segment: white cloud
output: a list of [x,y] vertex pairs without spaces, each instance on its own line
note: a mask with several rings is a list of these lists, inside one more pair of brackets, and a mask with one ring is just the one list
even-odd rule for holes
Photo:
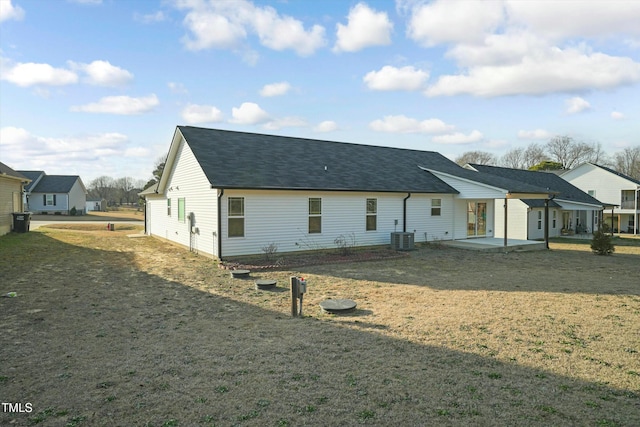
[[525,26],[534,31],[554,40],[576,37],[593,37],[610,36],[614,34],[640,35],[640,3],[636,1],[618,0],[596,1],[561,1],[545,3],[543,8],[540,3],[516,0],[509,0],[505,2],[512,25]]
[[523,56],[519,62],[500,65],[478,66],[470,68],[467,74],[441,76],[436,83],[427,89],[426,96],[434,96],[467,94],[486,97],[523,94],[538,95],[557,92],[573,92],[594,89],[608,89],[640,81],[640,63],[624,57],[615,57],[600,53],[587,53],[574,48],[563,50],[550,47],[547,51],[537,56]]
[[206,105],[202,105],[190,104],[182,110],[181,116],[188,124],[211,123],[220,122],[224,120],[222,112],[217,107]]
[[3,153],[8,159],[2,159],[20,169],[41,169],[49,173],[68,173],[77,170],[78,165],[88,164],[87,168],[95,168],[106,157],[114,157],[116,161],[121,162],[121,158],[129,147],[129,139],[126,135],[116,132],[111,132],[98,134],[80,135],[58,138],[34,135],[22,128],[10,127],[0,128],[0,146]]
[[61,68],[55,68],[48,64],[42,63],[19,63],[15,65],[11,64],[9,60],[2,60],[2,70],[0,75],[0,79],[5,80],[22,87],[27,87],[37,85],[60,86],[78,83],[78,75],[72,71]]
[[434,136],[432,139],[433,142],[443,144],[467,144],[479,141],[483,139],[483,134],[477,130],[473,130],[470,134],[466,135],[462,133],[458,132],[450,134],[444,135]]
[[302,22],[289,16],[282,16],[273,8],[269,6],[260,7],[247,0],[238,0],[231,2],[213,2],[185,1],[177,3],[177,7],[188,11],[183,22],[191,34],[183,37],[183,42],[189,50],[199,50],[212,48],[225,49],[237,49],[250,33],[257,35],[261,45],[271,49],[280,51],[289,49],[294,50],[299,56],[307,56],[312,54],[319,48],[326,44],[324,36],[325,31],[322,26],[314,25],[307,31]]
[[296,117],[286,117],[278,119],[267,122],[264,126],[265,129],[270,130],[278,130],[282,128],[291,127],[305,127],[309,124],[303,119]]
[[86,5],[97,5],[102,4],[102,0],[69,0],[70,2],[75,3]]
[[551,138],[551,134],[545,130],[541,129],[537,129],[533,130],[519,130],[517,136],[521,139],[531,139],[542,140]]
[[500,2],[489,2],[450,0],[437,0],[430,3],[418,6],[413,9],[407,32],[410,38],[425,46],[433,46],[440,43],[463,42],[475,43],[483,40],[484,36],[496,29],[503,19],[503,8]]
[[162,11],[158,11],[150,14],[144,14],[134,13],[134,20],[142,23],[147,24],[166,21],[167,17]]
[[337,40],[333,50],[336,52],[346,51],[347,52],[354,52],[370,46],[378,46],[391,44],[391,38],[390,34],[393,29],[393,23],[390,21],[386,12],[377,12],[370,8],[364,3],[359,3],[350,10],[348,17],[348,24],[344,25],[339,23],[336,25],[337,29]]
[[421,121],[401,115],[390,116],[385,116],[382,120],[378,119],[370,123],[369,126],[372,130],[380,132],[403,133],[421,133],[436,134],[450,132],[455,128],[451,125],[449,125],[438,119],[429,119]]
[[574,97],[567,100],[566,101],[567,110],[565,111],[569,114],[574,114],[589,110],[591,106],[589,102],[580,97]]
[[610,117],[614,120],[622,120],[626,118],[626,115],[618,111],[613,111],[612,113],[611,111]]
[[110,64],[110,62],[101,60],[96,60],[88,64],[69,61],[70,67],[75,70],[80,70],[88,74],[85,80],[88,84],[102,86],[121,86],[126,84],[133,80],[134,77],[132,73],[119,67]]
[[22,20],[25,14],[23,9],[16,5],[15,7],[12,3],[12,0],[0,0],[0,22],[13,19],[14,20]]
[[313,128],[313,131],[318,132],[330,132],[334,131],[338,129],[338,124],[334,121],[323,121]]
[[385,66],[378,71],[371,71],[364,76],[363,80],[367,85],[369,89],[376,90],[405,90],[409,91],[421,89],[429,77],[429,73],[425,71],[409,66],[398,68],[391,66]]
[[187,94],[188,90],[185,88],[184,84],[175,82],[169,82],[167,85],[171,92],[177,94]]
[[260,108],[258,104],[249,102],[246,102],[241,104],[240,108],[232,108],[232,114],[233,118],[229,121],[233,123],[244,124],[257,124],[266,122],[270,120],[270,116],[267,112]]
[[78,112],[101,113],[125,115],[135,115],[145,113],[151,111],[155,106],[159,105],[159,101],[155,93],[148,96],[136,98],[127,96],[110,96],[101,98],[98,102],[84,105],[71,107],[71,111]]
[[407,35],[425,46],[447,44],[445,56],[454,60],[460,72],[442,76],[425,92],[427,96],[450,96],[464,94],[486,97],[526,94],[537,95],[552,93],[573,93],[582,91],[608,89],[640,82],[640,63],[631,57],[617,56],[596,51],[589,45],[590,37],[597,41],[599,46],[604,46],[608,38],[616,37],[623,40],[637,40],[640,33],[640,3],[618,0],[593,2],[589,1],[551,2],[542,7],[538,3],[515,0],[480,2],[453,0],[437,0],[430,3],[406,2],[403,9],[411,11]]
[[283,95],[287,93],[291,89],[291,85],[287,82],[279,82],[265,85],[260,91],[260,95],[264,97],[270,97]]

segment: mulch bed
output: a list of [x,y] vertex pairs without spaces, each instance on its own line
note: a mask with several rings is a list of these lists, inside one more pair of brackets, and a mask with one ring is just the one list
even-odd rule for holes
[[254,271],[277,270],[286,270],[296,267],[327,264],[360,262],[393,259],[408,257],[410,252],[395,251],[387,248],[388,249],[361,250],[355,251],[348,255],[343,255],[336,252],[327,252],[296,254],[288,254],[279,256],[274,260],[268,260],[264,258],[259,258],[254,256],[245,258],[240,257],[236,257],[221,261],[218,267],[228,270],[236,270],[241,269]]

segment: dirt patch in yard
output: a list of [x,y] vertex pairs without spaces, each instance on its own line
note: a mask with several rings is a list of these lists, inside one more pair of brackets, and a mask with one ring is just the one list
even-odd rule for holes
[[[640,246],[619,246],[614,256],[601,257],[590,254],[583,243],[553,242],[551,251],[500,254],[427,247],[401,258],[352,263],[327,264],[253,273],[250,280],[234,279],[214,262],[153,238],[127,238],[131,231],[75,231],[43,229],[37,232],[0,237],[0,293],[17,292],[16,298],[0,298],[0,395],[3,402],[30,404],[31,412],[0,412],[0,425],[85,426],[117,425],[138,426],[452,425],[640,425]],[[291,319],[287,283],[291,275],[305,275],[309,284],[302,318]],[[352,298],[359,306],[348,317],[323,314],[317,305],[326,298]],[[279,282],[275,291],[257,291],[252,279],[274,278]]]

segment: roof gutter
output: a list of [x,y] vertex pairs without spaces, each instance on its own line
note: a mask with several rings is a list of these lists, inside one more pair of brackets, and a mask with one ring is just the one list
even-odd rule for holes
[[406,195],[408,196],[403,199],[403,232],[406,232],[406,228],[407,210],[407,201],[411,196],[411,192],[410,192]]

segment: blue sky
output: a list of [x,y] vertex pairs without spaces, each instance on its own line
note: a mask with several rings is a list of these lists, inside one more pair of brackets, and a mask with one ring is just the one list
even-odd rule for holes
[[511,1],[399,0],[395,1],[301,0],[248,1],[239,0],[0,0],[0,161],[17,170],[44,170],[50,174],[79,174],[86,184],[101,175],[149,180],[155,161],[167,152],[176,124],[437,151],[451,158],[472,150],[487,151],[499,156],[514,148],[545,142],[554,135],[568,135],[585,142],[599,142],[608,154],[640,144],[640,0]]

